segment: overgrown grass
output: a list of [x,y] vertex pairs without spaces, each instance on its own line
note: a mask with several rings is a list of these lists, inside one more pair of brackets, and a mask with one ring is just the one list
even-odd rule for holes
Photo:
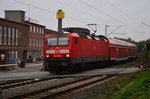
[[[121,88],[116,89],[120,91],[117,91],[117,93],[114,93],[112,97],[114,99],[150,99],[150,71],[141,71],[143,72],[139,72],[135,74],[132,78],[128,79],[120,80],[124,83],[120,84],[122,83],[120,82],[117,83],[121,83],[117,85],[119,86],[123,87]],[[129,84],[125,84],[126,81]],[[125,86],[121,86],[122,85],[127,85]],[[116,85],[118,84],[114,84]]]

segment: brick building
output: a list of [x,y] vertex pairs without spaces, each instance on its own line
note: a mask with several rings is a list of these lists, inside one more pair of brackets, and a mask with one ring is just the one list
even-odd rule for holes
[[29,56],[35,59],[39,59],[43,57],[43,43],[45,32],[45,26],[34,23],[28,21],[24,22],[30,25],[30,29],[29,33],[30,31],[29,36],[29,49],[27,55],[29,59]]
[[[16,17],[16,20],[18,21],[12,21],[12,19],[9,19],[8,15],[7,17],[8,12],[6,10],[5,19],[0,18],[0,64],[9,64],[13,63],[12,64],[16,63],[16,58],[23,59],[21,58],[25,59],[26,57],[26,53],[28,49],[29,46],[28,45],[29,42],[28,41],[29,31],[28,33],[29,29],[29,25],[28,24],[24,24],[22,19],[20,19]],[[18,14],[24,14],[24,12],[22,11],[18,11]]]
[[15,64],[17,61],[17,59],[21,59],[26,60],[30,57],[35,58],[33,59],[38,59],[43,57],[43,49],[44,35],[47,33],[56,33],[58,32],[49,29],[45,29],[45,26],[35,23],[27,21],[25,21],[25,12],[20,10],[6,10],[5,13],[5,19],[1,18],[0,19],[0,64]]

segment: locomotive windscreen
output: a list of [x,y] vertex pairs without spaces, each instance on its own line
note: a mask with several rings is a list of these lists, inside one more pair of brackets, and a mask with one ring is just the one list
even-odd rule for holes
[[47,45],[50,46],[62,46],[69,45],[69,37],[51,37],[47,39]]

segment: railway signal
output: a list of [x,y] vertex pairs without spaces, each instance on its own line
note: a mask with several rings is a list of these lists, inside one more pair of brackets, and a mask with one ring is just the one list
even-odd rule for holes
[[60,9],[59,9],[56,14],[56,16],[58,20],[58,31],[60,34],[62,27],[62,19],[64,19],[65,15],[65,13]]

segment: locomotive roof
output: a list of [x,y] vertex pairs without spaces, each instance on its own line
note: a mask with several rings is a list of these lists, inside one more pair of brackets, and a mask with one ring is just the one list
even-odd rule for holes
[[51,34],[45,35],[45,37],[49,37],[49,35],[55,35],[62,36],[67,35],[65,36],[70,35],[71,36],[84,38],[98,40],[103,40],[107,42],[109,42],[109,44],[114,45],[127,46],[136,47],[136,45],[128,42],[126,41],[121,40],[117,39],[109,38],[106,37],[101,35],[95,36],[91,37],[93,36],[86,35],[81,33],[70,33],[66,34]]
[[136,45],[122,40],[110,38],[108,38],[109,43],[113,45],[118,45],[125,46],[129,46],[136,47]]
[[66,28],[62,28],[63,31],[66,31],[72,33],[78,33],[88,35],[90,35],[90,30],[86,28],[78,27],[68,27]]

